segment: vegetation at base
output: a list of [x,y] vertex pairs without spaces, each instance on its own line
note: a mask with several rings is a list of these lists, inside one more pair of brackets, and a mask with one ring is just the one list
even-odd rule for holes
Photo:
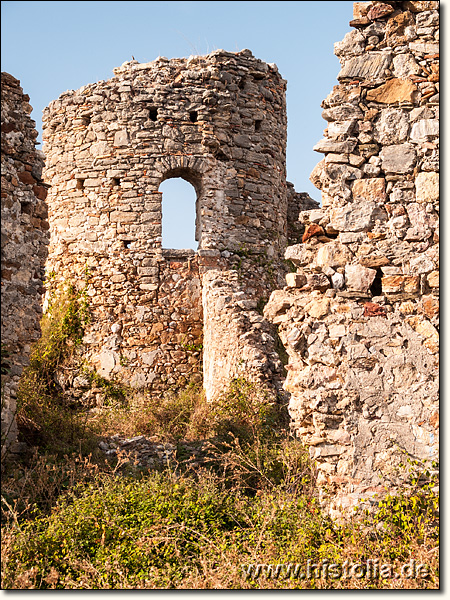
[[89,320],[89,312],[85,295],[70,285],[57,292],[51,299],[47,310],[41,321],[41,339],[34,345],[30,358],[30,364],[24,372],[19,384],[17,410],[17,421],[22,441],[30,445],[64,453],[70,444],[78,445],[79,441],[86,438],[86,418],[75,407],[71,406],[59,389],[55,374],[76,351],[81,344],[85,326]]
[[[223,476],[209,469],[198,470],[195,475],[174,469],[125,475],[112,471],[101,471],[89,463],[83,480],[61,491],[50,512],[40,512],[15,521],[10,510],[3,532],[3,587],[7,589],[375,589],[379,588],[408,589],[430,589],[438,587],[438,567],[435,513],[431,518],[427,507],[435,505],[435,496],[428,492],[393,500],[393,506],[423,519],[425,539],[415,536],[412,520],[390,520],[383,506],[372,516],[360,517],[343,524],[335,523],[323,513],[311,489],[272,482],[263,467],[257,493],[251,494],[236,482],[230,490]],[[392,566],[398,571],[412,559],[427,566],[428,576],[410,579],[356,578],[349,579],[273,577],[264,572],[258,577],[247,574],[247,567],[256,564],[271,565],[322,564],[326,561],[341,565],[346,561],[363,564],[375,558]],[[290,461],[286,446],[278,449],[279,460]]]
[[[410,483],[400,495],[383,497],[370,513],[361,508],[345,521],[333,521],[321,508],[315,483],[316,469],[302,443],[289,435],[287,410],[268,390],[237,377],[217,401],[208,403],[198,386],[191,385],[179,393],[150,396],[119,388],[121,400],[90,413],[66,402],[55,384],[55,369],[64,365],[80,343],[87,313],[83,297],[69,289],[43,325],[43,338],[34,349],[31,364],[21,383],[18,425],[34,451],[22,461],[6,465],[2,483],[2,589],[438,589],[439,583],[438,532],[439,502],[436,473],[415,460],[403,468],[409,469]],[[109,462],[97,449],[99,439],[118,433],[129,436],[145,434],[156,440],[179,444],[176,458],[159,471],[131,465],[125,454]],[[327,563],[365,565],[376,558],[399,572],[404,564],[424,564],[428,570],[407,578],[357,575],[335,578],[313,570],[313,576],[301,578],[295,568]],[[193,464],[182,452],[185,441],[202,448],[203,459]],[[103,382],[93,375],[92,384],[103,390]],[[263,565],[260,573],[250,565]],[[289,564],[294,570],[283,572]],[[285,565],[277,574],[277,565]]]

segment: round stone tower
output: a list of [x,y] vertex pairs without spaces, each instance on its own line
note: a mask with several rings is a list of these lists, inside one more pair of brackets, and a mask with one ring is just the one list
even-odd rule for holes
[[[217,315],[220,309],[211,307],[211,297],[218,298],[219,280],[210,272],[217,270],[237,294],[232,313],[253,310],[277,283],[267,265],[278,265],[286,245],[288,199],[285,168],[286,132],[285,83],[275,67],[255,58],[248,49],[234,54],[219,50],[208,55],[169,60],[161,57],[145,65],[133,60],[114,70],[114,78],[64,93],[44,111],[45,180],[50,186],[48,197],[51,237],[48,266],[56,282],[71,281],[86,286],[93,318],[85,339],[86,355],[101,375],[108,377],[119,375],[133,386],[161,389],[188,381],[201,381],[201,346],[207,356],[217,342],[203,338],[205,312]],[[162,248],[162,195],[158,188],[165,179],[180,177],[193,184],[196,192],[196,234],[198,252]],[[237,357],[243,353],[238,332],[232,344]],[[216,339],[227,320],[224,316],[211,335]],[[202,279],[209,272],[207,290],[216,288],[214,294],[207,292]],[[215,373],[215,377],[229,377],[232,373]]]

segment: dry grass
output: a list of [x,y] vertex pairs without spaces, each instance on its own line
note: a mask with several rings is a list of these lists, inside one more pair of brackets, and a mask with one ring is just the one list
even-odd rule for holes
[[[201,391],[193,386],[180,393],[157,396],[128,394],[123,404],[93,412],[68,406],[53,387],[52,369],[67,357],[79,338],[84,308],[77,297],[70,297],[56,328],[48,327],[32,368],[22,382],[18,421],[23,433],[36,448],[21,464],[7,465],[2,482],[2,588],[12,589],[439,589],[438,529],[438,500],[432,475],[425,473],[421,480],[414,471],[411,488],[402,495],[382,501],[373,515],[356,514],[344,524],[331,521],[318,502],[314,467],[301,444],[287,434],[287,411],[265,390],[243,380],[236,380],[216,403],[207,403]],[[209,452],[193,466],[180,459],[161,472],[132,468],[126,457],[119,455],[115,464],[106,463],[96,448],[99,438],[118,433],[127,436],[144,434],[163,442],[199,441]],[[377,559],[398,569],[412,559],[428,567],[428,575],[411,578],[305,578],[268,574],[267,565],[300,565],[304,571],[310,561],[321,564],[365,563],[369,559]],[[259,574],[245,572],[252,565],[265,565]]]

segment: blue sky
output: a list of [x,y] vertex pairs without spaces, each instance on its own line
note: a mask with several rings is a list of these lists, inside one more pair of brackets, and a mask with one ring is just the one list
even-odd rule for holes
[[249,48],[256,57],[270,63],[276,63],[282,76],[287,79],[288,135],[287,164],[288,180],[293,182],[297,191],[305,191],[320,201],[320,192],[309,182],[309,175],[322,156],[311,149],[321,138],[327,123],[322,119],[320,104],[336,83],[340,66],[332,46],[350,30],[353,1],[330,1],[243,1],[156,1],[64,1],[2,1],[1,42],[2,69],[19,79],[34,108],[32,115],[40,132],[42,109],[63,92],[114,76],[111,69],[134,57],[140,62],[149,62],[161,55],[169,58],[208,53],[216,49],[235,51]]

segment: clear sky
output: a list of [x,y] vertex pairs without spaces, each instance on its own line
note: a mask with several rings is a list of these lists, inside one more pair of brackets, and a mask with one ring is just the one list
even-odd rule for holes
[[[62,93],[97,81],[111,78],[113,68],[134,57],[140,62],[149,62],[162,55],[170,58],[209,53],[216,49],[224,49],[231,52],[249,48],[255,56],[269,63],[276,63],[282,76],[288,81],[287,101],[288,126],[287,175],[298,192],[305,191],[320,202],[320,193],[309,180],[310,173],[322,156],[311,149],[322,137],[326,124],[322,117],[320,104],[336,84],[340,66],[332,47],[352,29],[349,25],[352,15],[353,1],[329,1],[110,1],[2,1],[1,38],[1,68],[19,79],[34,108],[32,116],[40,133],[42,110]],[[183,242],[179,241],[174,247],[183,247]],[[182,206],[194,206],[190,200]]]

